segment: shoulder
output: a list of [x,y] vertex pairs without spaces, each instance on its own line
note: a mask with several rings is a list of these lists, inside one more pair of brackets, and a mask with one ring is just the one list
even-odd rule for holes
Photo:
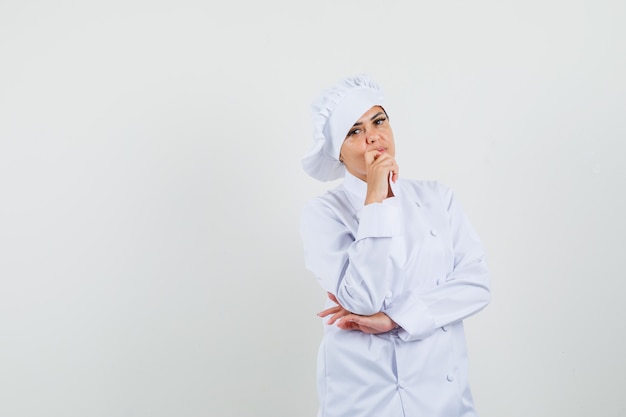
[[347,195],[347,191],[344,186],[341,184],[336,187],[310,199],[305,204],[303,210],[303,216],[312,215],[319,215],[325,213],[327,214],[341,210],[345,210],[346,206],[349,204]]

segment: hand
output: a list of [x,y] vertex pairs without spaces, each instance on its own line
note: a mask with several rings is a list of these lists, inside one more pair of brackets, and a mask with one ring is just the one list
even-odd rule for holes
[[381,202],[391,194],[390,185],[390,180],[395,183],[398,178],[399,168],[394,158],[390,155],[386,153],[382,153],[376,150],[365,153],[365,158],[367,169],[367,185],[368,185],[365,204],[369,204],[377,202]]
[[327,324],[331,325],[336,323],[337,327],[344,330],[355,330],[370,334],[378,334],[387,332],[397,327],[397,324],[388,316],[384,312],[379,312],[369,316],[356,315],[342,307],[333,294],[328,293],[328,297],[338,305],[330,308],[318,313],[318,316],[325,317],[332,313],[332,317],[328,320]]
[[332,325],[337,321],[346,316],[352,314],[352,313],[342,307],[336,298],[332,293],[328,292],[328,298],[338,305],[337,306],[326,309],[319,313],[318,314],[319,317],[325,317],[332,314],[331,318],[327,322],[328,325]]

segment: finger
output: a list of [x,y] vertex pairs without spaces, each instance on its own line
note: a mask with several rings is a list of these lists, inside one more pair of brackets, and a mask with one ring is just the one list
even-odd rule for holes
[[338,322],[338,326],[349,327],[353,327],[358,326],[358,321],[360,316],[353,314],[348,312],[343,318],[339,324]]
[[382,154],[370,167],[370,169],[378,170],[382,174],[383,172],[388,174],[389,173],[397,170],[398,167],[393,157],[387,154]]
[[376,163],[377,165],[382,164],[384,164],[391,156],[385,153],[381,153],[381,152],[377,150],[373,150],[373,151],[368,152],[372,160],[371,162],[372,164]]
[[389,181],[395,183],[398,179],[399,175],[399,167],[395,160],[392,159],[389,164],[388,166],[389,172]]
[[391,179],[393,183],[396,183],[398,179],[399,175],[398,174],[398,169],[396,168],[392,173]]
[[370,319],[369,321],[367,316],[363,316],[353,315],[348,320],[360,329],[367,327],[369,328],[371,325],[371,321]]
[[338,305],[339,307],[344,308],[340,302],[338,300],[335,295],[331,294],[333,293],[328,293],[328,295],[329,299]]
[[332,301],[339,305],[340,305],[340,304],[336,298],[332,293],[328,292],[327,295],[328,293],[328,298]]
[[372,334],[377,334],[381,333],[381,331],[377,329],[361,325],[360,327],[359,325],[359,330],[363,332],[363,333]]
[[355,323],[347,320],[344,317],[343,319],[337,322],[336,325],[339,328],[343,330],[360,330],[358,324]]
[[328,325],[332,325],[333,324],[344,317],[349,314],[349,312],[345,310],[342,309],[342,310],[333,315],[327,322]]
[[354,329],[361,331],[368,334],[377,334],[381,333],[381,330],[375,327],[371,327],[374,325],[374,321],[369,318],[370,317],[364,316],[356,316],[356,317],[349,319],[351,324]]
[[380,333],[382,329],[381,330],[378,322],[371,316],[356,316],[350,319],[353,323],[357,325],[363,331],[367,333]]
[[336,306],[324,310],[318,313],[317,315],[320,317],[325,317],[330,314],[333,314],[344,309],[340,308],[342,307]]
[[366,152],[364,155],[365,161],[368,166],[373,164],[381,155],[381,153],[377,150],[371,150],[373,151]]
[[399,174],[399,166],[395,160],[394,161],[393,177],[393,181],[394,183],[398,180]]

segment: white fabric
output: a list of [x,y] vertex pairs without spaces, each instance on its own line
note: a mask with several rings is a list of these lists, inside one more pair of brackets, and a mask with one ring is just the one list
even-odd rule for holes
[[340,178],[344,175],[345,169],[339,161],[340,150],[347,133],[353,125],[367,110],[376,105],[383,105],[384,99],[381,88],[366,75],[345,78],[322,93],[312,104],[313,145],[302,160],[302,165],[305,172],[314,178],[321,181],[328,181]]
[[[490,287],[483,246],[449,188],[433,181],[401,180],[393,186],[395,196],[379,204],[364,205],[366,183],[346,172],[343,184],[307,203],[302,214],[301,225],[306,267],[315,275],[323,289],[334,294],[343,306],[354,313],[368,315],[382,310],[400,325],[399,329],[379,335],[370,335],[355,331],[348,331],[324,324],[325,334],[319,349],[318,364],[319,417],[385,417],[390,416],[477,417],[469,387],[467,354],[462,320],[483,309],[490,300]],[[335,305],[328,300],[326,307]]]

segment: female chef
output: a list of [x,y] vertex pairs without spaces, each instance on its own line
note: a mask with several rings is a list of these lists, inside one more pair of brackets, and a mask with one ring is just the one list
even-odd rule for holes
[[343,182],[335,188],[309,201],[302,211],[301,228],[306,265],[328,294],[326,309],[319,314],[327,322],[318,357],[319,417],[439,417],[477,416],[468,382],[468,361],[462,320],[483,309],[490,301],[490,287],[483,246],[450,189],[435,181],[418,181],[401,178],[397,162],[394,138],[379,86],[365,74],[345,79],[327,90],[313,104],[314,145],[302,161],[305,172],[322,182],[343,177]]

